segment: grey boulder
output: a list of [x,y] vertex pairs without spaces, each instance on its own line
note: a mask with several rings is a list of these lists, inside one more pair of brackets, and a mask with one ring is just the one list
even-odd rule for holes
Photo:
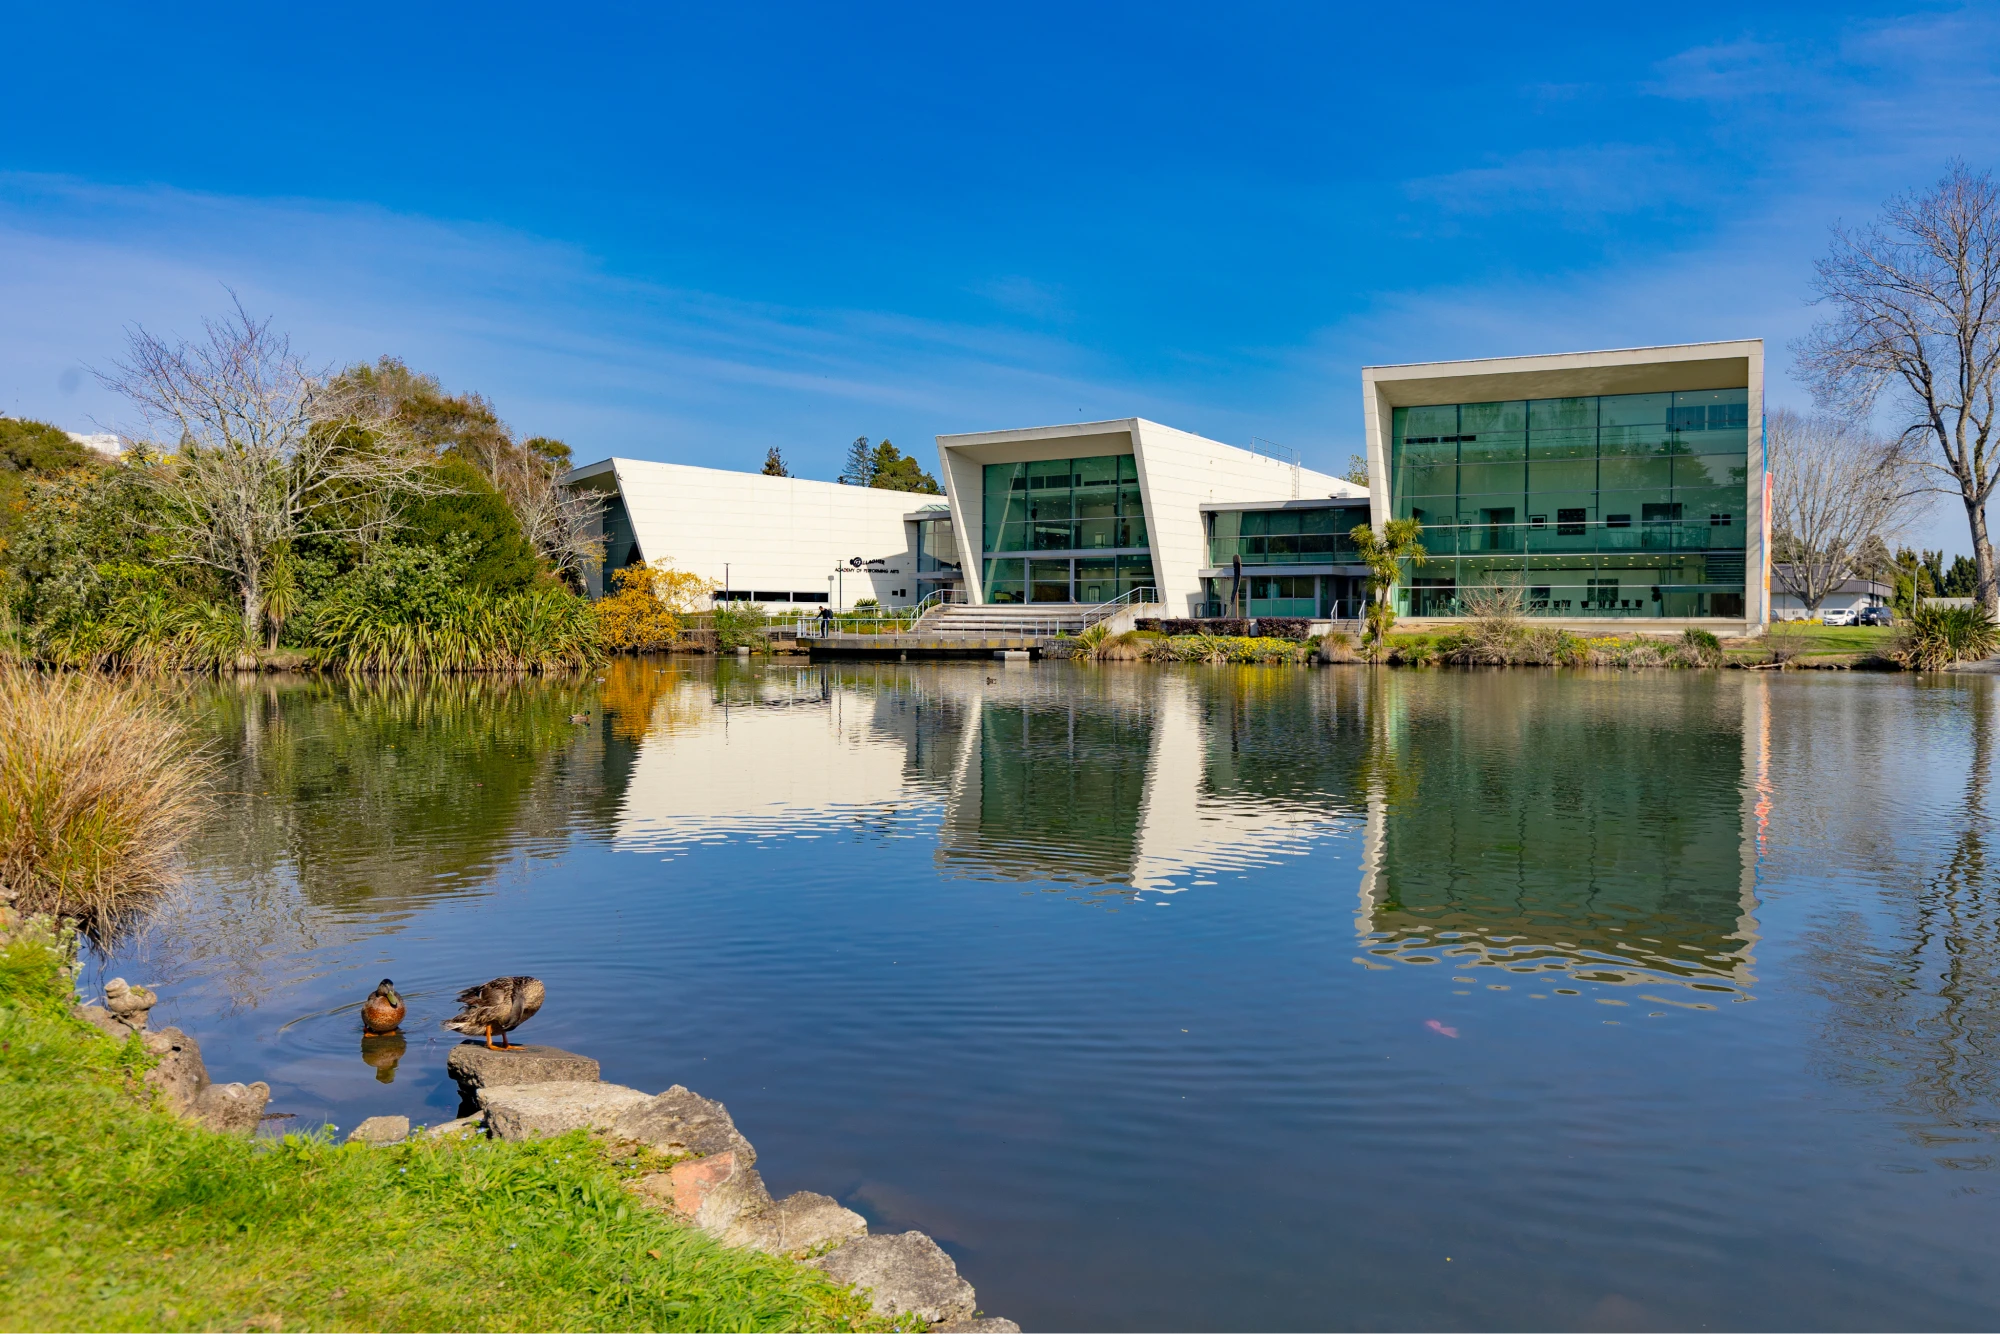
[[468,1042],[453,1048],[447,1057],[447,1071],[458,1084],[469,1089],[561,1082],[597,1082],[602,1074],[596,1059],[552,1047],[528,1044],[490,1051],[482,1042]]
[[763,1209],[741,1215],[718,1235],[726,1245],[745,1247],[776,1256],[805,1256],[866,1236],[866,1223],[861,1215],[843,1207],[829,1197],[811,1192],[798,1192]]
[[554,1082],[480,1087],[477,1096],[491,1134],[507,1141],[560,1135],[576,1129],[602,1130],[611,1126],[625,1110],[650,1100],[643,1092],[620,1085],[579,1081]]
[[387,1144],[400,1142],[409,1137],[410,1123],[406,1116],[374,1116],[366,1119],[349,1133],[346,1141],[368,1144]]
[[706,1157],[732,1151],[745,1168],[756,1161],[755,1150],[736,1129],[723,1104],[700,1096],[677,1084],[661,1094],[625,1110],[610,1128],[615,1137],[643,1144],[665,1154],[690,1154]]
[[1020,1326],[1011,1320],[995,1317],[974,1317],[937,1324],[931,1327],[931,1334],[1020,1334]]
[[269,1085],[261,1081],[253,1083],[208,1084],[197,1096],[192,1112],[193,1118],[201,1124],[215,1131],[248,1135],[254,1134],[259,1125],[270,1094]]
[[892,1319],[909,1312],[933,1325],[971,1318],[975,1311],[975,1293],[971,1285],[958,1275],[954,1262],[931,1238],[920,1232],[912,1231],[897,1235],[871,1236],[852,1241],[824,1255],[805,1262],[823,1269],[831,1279],[865,1293],[876,1313]]
[[116,1040],[122,1041],[133,1033],[133,1029],[115,1017],[104,1006],[79,1004],[73,1007],[74,1016]]
[[143,1035],[146,1051],[158,1058],[154,1068],[145,1074],[145,1082],[156,1089],[165,1105],[172,1111],[183,1116],[194,1116],[197,1101],[210,1082],[197,1042],[177,1028],[169,1027]]

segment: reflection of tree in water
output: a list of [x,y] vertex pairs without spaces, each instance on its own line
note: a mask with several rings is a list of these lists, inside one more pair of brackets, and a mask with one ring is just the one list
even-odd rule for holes
[[189,694],[188,703],[220,764],[218,811],[191,849],[190,886],[158,913],[131,948],[171,969],[213,965],[247,1000],[271,960],[294,958],[349,922],[361,929],[391,927],[428,899],[481,891],[507,860],[553,856],[572,830],[603,828],[617,801],[633,747],[598,724],[592,679],[459,676],[424,680],[228,680]]
[[1832,1002],[1820,1065],[1834,1079],[1884,1090],[1907,1120],[1903,1128],[1944,1167],[1988,1170],[1996,1161],[1987,1147],[2000,1131],[2000,1082],[1995,1063],[2000,1057],[2000,892],[1989,857],[1991,785],[1995,743],[1991,692],[1981,692],[1969,708],[1971,753],[1964,793],[1942,862],[1915,870],[1901,900],[1907,919],[1890,941],[1875,940],[1860,914],[1848,913],[1807,933],[1807,974],[1817,992]]

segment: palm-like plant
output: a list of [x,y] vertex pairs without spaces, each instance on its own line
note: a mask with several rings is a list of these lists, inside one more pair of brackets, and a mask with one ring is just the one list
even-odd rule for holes
[[1412,517],[1385,521],[1379,532],[1369,524],[1356,525],[1350,532],[1350,538],[1362,560],[1370,569],[1369,587],[1371,603],[1367,613],[1367,638],[1372,647],[1379,648],[1396,617],[1389,596],[1395,586],[1404,560],[1418,567],[1428,562],[1428,553],[1421,543],[1422,524]]

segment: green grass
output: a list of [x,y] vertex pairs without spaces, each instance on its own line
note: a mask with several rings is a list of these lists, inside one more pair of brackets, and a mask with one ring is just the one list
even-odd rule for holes
[[203,1131],[153,1108],[139,1078],[146,1060],[136,1039],[119,1045],[68,1017],[69,985],[55,973],[61,955],[35,939],[0,946],[0,1326],[10,1329],[884,1329],[858,1298],[794,1264],[722,1246],[635,1204],[619,1181],[637,1170],[614,1162],[582,1133],[544,1142],[336,1146],[324,1135],[255,1141]]
[[1805,653],[1860,653],[1879,652],[1885,649],[1895,633],[1894,628],[1873,626],[1830,627],[1814,624],[1801,624],[1794,631],[1803,643]]

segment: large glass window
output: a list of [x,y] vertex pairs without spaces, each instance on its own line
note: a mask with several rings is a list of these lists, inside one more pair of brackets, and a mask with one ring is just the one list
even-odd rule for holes
[[1207,516],[1209,565],[1223,566],[1240,557],[1246,565],[1297,564],[1351,564],[1359,562],[1349,535],[1353,527],[1368,520],[1366,504],[1355,505],[1211,511]]
[[956,539],[952,524],[948,517],[917,521],[917,569],[919,574],[957,574],[961,568]]
[[[1032,559],[987,560],[988,601],[1105,601],[1127,591],[1120,552],[1138,554],[1150,576],[1149,540],[1134,455],[1106,455],[984,466],[982,532],[986,553],[1033,553]],[[1098,599],[1090,590],[1104,588],[1115,590]],[[1084,571],[1086,552],[1095,558]]]
[[[1393,413],[1390,467],[1392,513],[1422,521],[1428,564],[1406,572],[1398,608],[1410,615],[1463,615],[1470,590],[1484,588],[1514,592],[1528,615],[1740,617],[1744,603],[1744,551],[1751,482],[1746,389],[1735,389],[1398,408]],[[1223,546],[1218,526],[1211,556]]]

